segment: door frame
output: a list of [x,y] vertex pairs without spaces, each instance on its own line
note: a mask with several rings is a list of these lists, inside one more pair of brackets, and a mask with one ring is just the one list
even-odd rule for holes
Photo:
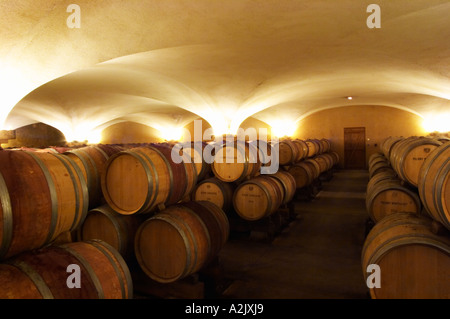
[[[343,143],[344,145],[344,168],[347,169],[367,169],[366,156],[367,156],[366,141],[366,127],[344,127],[343,133],[344,135]],[[359,144],[364,146],[364,152],[363,161],[361,161],[361,167],[355,168],[357,167],[348,167],[349,161],[352,157],[348,157],[347,154],[348,149],[346,149],[346,133],[351,130],[355,131],[359,130],[362,134],[361,134],[363,138],[361,144]],[[353,153],[355,151],[359,151],[359,149],[353,149]]]

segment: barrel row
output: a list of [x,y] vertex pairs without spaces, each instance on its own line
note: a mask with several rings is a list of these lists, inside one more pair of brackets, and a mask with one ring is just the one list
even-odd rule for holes
[[[449,168],[445,166],[450,157],[450,143],[437,146],[433,143],[434,150],[424,151],[423,147],[428,147],[429,141],[422,140],[418,142],[417,138],[401,139],[388,138],[381,148],[381,152],[369,156],[369,179],[366,195],[366,206],[368,214],[375,224],[368,234],[364,242],[361,258],[363,275],[369,286],[371,298],[376,299],[447,299],[450,293],[448,282],[450,274],[450,233],[443,231],[436,232],[435,220],[448,227],[448,215],[441,204],[447,200],[444,193],[446,185],[442,183],[449,174]],[[408,154],[407,149],[415,149],[416,158],[413,163],[421,162],[416,187],[404,178],[397,162],[395,170],[388,157],[398,161],[400,154]],[[377,265],[382,274],[377,278],[370,265]],[[370,289],[370,284],[374,284],[378,282],[379,286]],[[420,158],[425,153],[427,158]]]
[[184,278],[199,271],[209,264],[218,254],[228,239],[230,229],[227,215],[220,207],[209,201],[187,201],[173,205],[151,215],[121,215],[106,204],[90,211],[85,221],[76,234],[79,241],[98,239],[107,242],[118,251],[129,264],[134,265],[137,261],[137,266],[151,279],[160,283],[171,283]]
[[[366,210],[372,221],[376,223],[385,217],[392,214],[400,212],[415,214],[421,214],[422,207],[420,199],[416,189],[402,181],[391,167],[384,167],[384,169],[379,169],[373,172],[368,183],[366,193]],[[373,162],[373,166],[377,166],[377,164]]]
[[300,139],[283,139],[278,142],[279,154],[279,165],[288,165],[293,164],[302,160],[313,157],[320,154],[327,153],[331,151],[331,142],[327,139],[308,139],[304,140]]
[[[450,276],[450,236],[446,235],[439,235],[434,232],[431,219],[423,215],[411,214],[407,212],[399,212],[387,215],[378,221],[368,234],[364,242],[361,257],[362,272],[366,282],[369,286],[371,298],[376,299],[448,299],[450,292],[449,280]],[[371,265],[377,265],[379,269],[370,268]]]
[[0,150],[0,261],[25,251],[42,247],[50,243],[63,233],[76,230],[86,217],[88,210],[107,203],[116,210],[127,213],[155,210],[177,202],[190,195],[197,182],[197,172],[193,162],[188,160],[186,154],[181,163],[175,163],[171,157],[171,150],[167,145],[155,144],[135,149],[126,149],[116,145],[103,145],[99,144],[70,150],[66,149],[55,152],[36,150]]
[[339,163],[339,155],[335,152],[330,152],[318,155],[312,158],[305,159],[301,161],[288,166],[283,166],[283,169],[290,173],[294,177],[296,184],[296,189],[301,189],[310,185],[319,178],[321,174],[328,172]]
[[274,174],[261,175],[247,180],[241,183],[227,183],[215,177],[209,178],[200,182],[192,194],[193,201],[209,201],[215,204],[221,208],[229,215],[235,212],[242,218],[249,221],[255,221],[269,216],[275,212],[281,205],[285,205],[291,202],[295,194],[296,186],[294,177],[286,171],[281,170]]
[[[450,165],[449,161],[450,155],[450,145],[449,140],[440,138],[422,137],[394,138],[389,136],[381,145],[382,153],[385,157],[384,159],[379,154],[374,154],[369,160],[369,174],[379,170],[380,171],[386,170],[388,166],[386,160],[388,161],[398,178],[409,185],[418,193],[421,204],[426,212],[430,217],[450,230]],[[385,154],[389,155],[388,159]]]
[[381,145],[383,153],[400,178],[411,185],[417,188],[418,184],[419,172],[424,161],[434,150],[443,143],[438,140],[433,138],[412,136],[406,138],[400,137],[388,137]]
[[429,216],[450,230],[450,142],[447,142],[436,148],[424,161],[419,172],[418,183],[418,192],[424,207]]
[[51,245],[21,253],[0,263],[0,299],[133,299],[133,284],[130,271],[124,259],[112,246],[101,240],[89,240],[82,242],[73,242],[57,245]]

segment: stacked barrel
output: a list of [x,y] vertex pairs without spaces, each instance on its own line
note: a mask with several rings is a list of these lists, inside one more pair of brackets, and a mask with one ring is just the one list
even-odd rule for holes
[[[105,241],[72,242],[71,233],[77,230],[83,223],[88,213],[90,202],[90,195],[94,193],[87,181],[87,177],[78,164],[69,156],[63,154],[67,149],[61,152],[18,149],[20,150],[0,150],[0,261],[0,298],[130,298],[133,294],[129,270],[121,255]],[[68,275],[67,268],[72,265],[79,265],[81,289],[70,289],[66,282]]]
[[450,294],[449,280],[450,276],[450,216],[449,212],[450,202],[450,143],[446,140],[439,140],[434,138],[413,136],[411,137],[387,137],[381,145],[380,152],[372,155],[369,160],[369,174],[370,178],[367,188],[366,204],[368,213],[375,224],[366,238],[362,253],[362,265],[365,278],[371,274],[367,272],[368,265],[377,264],[381,269],[381,288],[370,288],[371,298],[429,298],[433,299],[442,298],[447,299]]
[[[389,137],[385,139],[381,145],[381,151],[370,156],[369,161],[369,176],[370,178],[367,189],[366,204],[369,215],[375,222],[392,213],[407,211],[411,213],[420,214],[422,210],[422,205],[426,204],[425,208],[430,214],[430,200],[426,201],[427,190],[438,180],[432,175],[433,170],[428,174],[429,167],[432,166],[433,159],[438,158],[434,166],[439,166],[434,170],[441,170],[440,166],[444,160],[446,155],[444,150],[447,146],[440,141],[432,138],[411,136],[407,138],[401,137]],[[442,151],[445,155],[440,155]],[[428,188],[424,185],[427,183]]]
[[[193,193],[193,199],[212,201],[231,215],[237,214],[239,218],[252,222],[266,219],[278,211],[280,207],[285,207],[291,203],[297,191],[313,183],[323,173],[331,170],[340,161],[337,153],[331,151],[331,143],[325,139],[320,140],[314,139],[305,140],[295,139],[287,139],[275,142],[257,140],[253,141],[239,141],[235,139],[225,140],[214,144],[215,149],[214,156],[211,166],[212,176],[198,183]],[[276,170],[270,170],[272,166],[276,166]]]
[[296,182],[296,188],[301,189],[313,184],[320,176],[329,172],[339,163],[339,154],[331,150],[331,144],[329,140],[325,139],[309,139],[305,140],[295,139],[285,139],[278,142],[279,151],[280,165],[293,176]]
[[203,149],[208,145],[205,143],[185,145],[180,149],[176,144],[162,143],[148,143],[135,145],[125,145],[123,149],[109,157],[104,166],[100,183],[104,200],[103,204],[90,210],[85,221],[77,233],[78,238],[85,240],[99,238],[108,242],[117,249],[132,268],[132,275],[141,271],[150,279],[156,282],[165,284],[175,282],[195,273],[207,266],[218,254],[228,238],[229,226],[227,217],[221,208],[214,204],[206,201],[195,202],[191,200],[192,193],[198,182],[210,176],[210,164],[203,159]]
[[[240,141],[234,138],[210,144],[214,149],[211,166],[212,175],[198,183],[193,193],[192,197],[194,201],[203,200],[213,202],[224,210],[229,217],[237,215],[245,221],[256,221],[268,217],[278,210],[281,206],[290,203],[295,193],[295,181],[289,173],[279,170],[270,172],[270,166],[274,161],[278,161],[278,154],[271,143],[262,140],[248,141]],[[269,173],[264,172],[263,168],[267,168]]]

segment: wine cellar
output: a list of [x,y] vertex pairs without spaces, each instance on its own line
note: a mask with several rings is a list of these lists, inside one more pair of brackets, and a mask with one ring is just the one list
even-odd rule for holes
[[1,1],[0,83],[2,88],[0,127],[0,299],[121,299],[151,302],[171,300],[253,300],[248,315],[264,311],[254,303],[261,300],[340,299],[450,299],[450,42],[449,1],[351,1],[182,0],[78,1]]

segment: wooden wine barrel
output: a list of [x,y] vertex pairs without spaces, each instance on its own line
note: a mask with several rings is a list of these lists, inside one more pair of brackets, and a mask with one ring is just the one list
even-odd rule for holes
[[298,149],[296,145],[292,140],[286,140],[288,139],[279,141],[278,145],[279,149],[279,164],[282,165],[289,165],[294,163],[298,161],[299,153]]
[[448,237],[435,235],[431,230],[431,220],[422,216],[413,215],[406,213],[397,213],[385,217],[372,228],[365,241],[362,252],[362,269],[365,280],[371,273],[367,272],[367,265],[375,264],[379,266],[381,272],[380,276],[381,282],[380,288],[370,288],[370,296],[375,299],[448,299],[450,295],[450,241]]
[[286,171],[279,170],[277,173],[268,175],[269,177],[277,179],[282,185],[284,192],[283,191],[284,195],[282,202],[282,204],[287,204],[292,201],[296,191],[296,181],[292,174]]
[[330,153],[329,151],[329,155],[333,157],[334,167],[338,165],[340,160],[339,154],[337,152],[331,151]]
[[262,175],[255,178],[253,178],[240,184],[236,189],[233,196],[233,204],[235,212],[243,219],[251,221],[259,220],[270,215],[276,211],[282,203],[283,199],[282,189],[279,186],[273,179]]
[[450,137],[446,136],[439,136],[435,138],[442,143],[449,143],[450,141]]
[[228,220],[223,212],[217,215],[218,207],[212,203],[205,202],[209,204],[192,204],[184,203],[171,206],[149,218],[140,225],[135,240],[135,252],[137,260],[141,268],[148,277],[160,283],[167,283],[174,282],[198,271],[206,265],[224,244],[229,232]]
[[172,191],[174,180],[171,168],[163,154],[154,148],[144,147],[139,147],[123,151],[116,154],[109,158],[106,168],[105,173],[102,177],[102,190],[105,200],[112,209],[121,214],[128,215],[154,212],[158,207],[167,203]]
[[320,142],[322,145],[322,153],[326,153],[330,151],[331,149],[331,144],[330,140],[323,138],[320,141]]
[[313,182],[315,178],[315,174],[314,170],[311,166],[304,162],[300,162],[298,163],[293,164],[295,165],[290,166],[287,172],[292,175],[295,181],[296,187],[298,189],[302,188],[309,185]]
[[195,163],[191,161],[191,157],[186,153],[182,153],[181,156],[185,167],[186,179],[187,184],[186,187],[184,194],[182,198],[189,200],[191,195],[197,184],[198,180],[198,175]]
[[418,187],[419,194],[423,204],[430,217],[439,222],[448,229],[450,229],[450,143],[445,143],[433,151],[424,161],[419,174]]
[[96,146],[88,146],[64,152],[63,154],[71,158],[78,166],[82,172],[88,186],[89,198],[89,208],[93,208],[98,206],[102,203],[103,196],[101,188],[101,176],[105,171],[106,163],[109,157],[102,149]]
[[163,156],[167,164],[170,168],[171,184],[171,193],[168,198],[165,204],[168,205],[176,204],[177,203],[193,190],[194,184],[192,180],[194,177],[196,182],[196,173],[193,173],[191,169],[187,170],[190,164],[192,169],[192,163],[185,164],[185,162],[177,163],[172,157],[172,146],[167,144],[157,143],[153,143],[146,147],[159,151]]
[[236,141],[232,143],[224,143],[217,148],[215,152],[214,160],[211,166],[214,175],[219,179],[226,182],[240,182],[248,178],[254,177],[259,171],[262,165],[258,160],[258,153],[250,146],[248,142],[242,142]]
[[396,180],[394,181],[400,182],[395,171],[391,168],[389,168],[376,174],[372,177],[370,178],[368,183],[366,189],[369,190],[377,183],[387,179],[392,180]]
[[387,171],[392,169],[392,168],[389,161],[388,160],[384,158],[381,158],[375,161],[373,160],[371,164],[369,164],[369,170],[368,168],[369,174],[369,178],[371,178],[375,176],[377,174],[381,172]]
[[[133,285],[128,267],[119,253],[105,242],[98,240],[92,240],[83,242],[77,242],[61,245],[53,245],[20,254],[0,265],[0,299],[133,299]],[[68,265],[76,265],[80,267],[80,288],[68,288],[67,281],[73,282],[69,277],[73,272]]]
[[278,161],[279,163],[279,155],[277,151],[274,147],[271,142],[263,140],[258,140],[256,141],[252,141],[249,143],[257,143],[259,160],[260,161],[262,166],[270,166],[272,162],[272,160]]
[[335,157],[329,153],[324,153],[319,156],[323,157],[327,164],[327,171],[332,169],[335,165]]
[[368,165],[369,167],[376,163],[382,161],[380,162],[388,161],[388,160],[384,155],[383,153],[377,152],[370,155],[368,161]]
[[232,207],[232,200],[235,188],[234,183],[229,183],[222,181],[215,177],[213,177],[204,180],[198,183],[193,193],[192,198],[195,201],[208,201],[214,203],[224,211],[229,212]]
[[220,207],[209,201],[191,201],[180,204],[184,209],[189,209],[193,213],[197,214],[208,229],[209,234],[211,250],[209,253],[209,257],[204,265],[206,265],[212,261],[212,259],[216,257],[229,238],[230,232],[230,226],[228,218],[225,212]]
[[308,139],[304,141],[307,144],[308,148],[308,157],[313,157],[318,154],[319,154],[319,146],[316,142],[316,141],[312,139]]
[[320,174],[321,174],[327,171],[331,168],[330,166],[331,164],[328,158],[327,158],[321,154],[320,154],[311,159],[312,160],[318,163],[319,166],[319,170]]
[[391,150],[394,145],[404,139],[404,137],[394,136],[390,136],[383,140],[380,146],[381,151],[387,159],[390,159]]
[[304,141],[300,139],[295,139],[291,141],[295,144],[295,145],[297,149],[297,156],[295,162],[298,162],[308,157],[308,146],[305,141]]
[[117,153],[122,151],[126,150],[126,148],[120,145],[114,144],[97,144],[96,147],[100,149],[106,154],[107,154],[108,158]]
[[123,215],[118,213],[107,205],[103,205],[89,211],[83,223],[77,230],[77,237],[78,241],[86,241],[94,239],[102,240],[110,245],[121,254],[123,258],[127,261],[132,259],[134,255],[134,236],[142,220],[141,215]]
[[401,179],[416,187],[418,186],[419,172],[424,161],[438,146],[443,145],[439,141],[428,138],[420,137],[411,137],[398,142],[391,150],[390,163]]
[[205,142],[193,142],[189,145],[183,145],[182,152],[187,154],[190,156],[191,160],[194,164],[197,172],[197,181],[200,181],[208,177],[211,172],[211,163],[205,160],[204,153],[206,148],[208,148],[208,144]]
[[377,222],[386,216],[399,212],[408,212],[412,214],[420,214],[421,210],[421,203],[418,194],[413,190],[406,186],[402,185],[401,180],[384,179],[367,190],[366,199],[366,208],[370,218],[375,222]]
[[303,161],[305,164],[310,166],[312,171],[313,171],[314,177],[314,179],[316,179],[320,176],[321,172],[321,170],[320,166],[318,162],[311,158],[310,158]]
[[77,166],[71,159],[60,154],[19,151],[12,151],[2,150],[0,154],[0,259],[5,259],[25,251],[41,247],[51,242],[63,232],[75,230],[83,221],[87,214],[89,201],[87,186],[81,172]]

